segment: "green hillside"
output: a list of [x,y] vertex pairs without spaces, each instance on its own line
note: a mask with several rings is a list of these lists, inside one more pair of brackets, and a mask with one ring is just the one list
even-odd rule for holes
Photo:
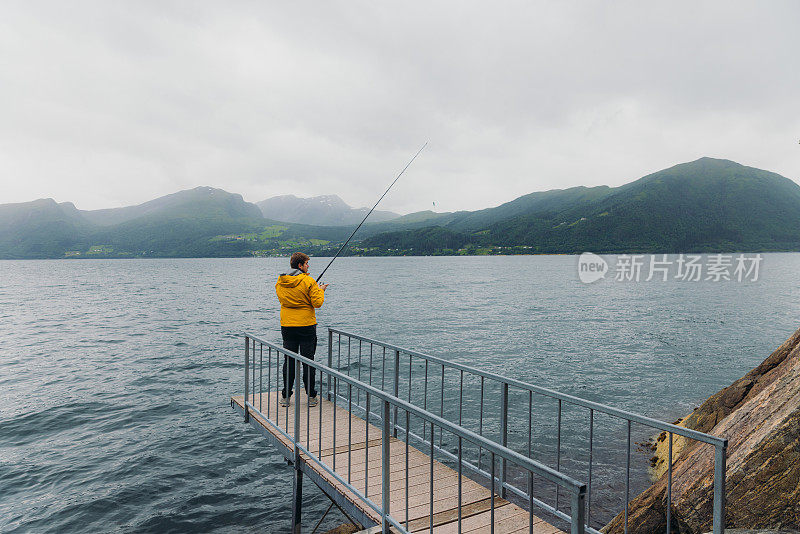
[[440,227],[429,227],[420,229],[385,233],[365,239],[360,243],[360,247],[366,253],[370,253],[369,249],[376,248],[386,252],[402,252],[418,254],[454,253],[469,243],[469,236]]
[[[574,253],[740,251],[800,250],[800,186],[785,177],[725,160],[706,158],[662,170],[620,187],[581,187],[532,193],[496,207],[473,212],[464,211],[449,213],[417,212],[388,222],[365,224],[345,254],[393,255],[398,254]],[[299,249],[318,255],[332,254],[351,232],[351,226],[311,226],[265,219],[256,205],[243,201],[242,196],[206,186],[168,195],[140,205],[106,210],[82,211],[71,204],[45,199],[25,203],[0,205],[0,258],[201,257],[267,255],[284,255]]]
[[64,253],[73,243],[83,241],[91,231],[91,225],[78,216],[65,210],[52,199],[42,199],[34,201],[16,204],[0,205],[0,259],[29,258],[33,259],[63,257]]
[[[545,253],[616,252],[651,252],[800,250],[800,186],[785,177],[725,160],[703,158],[658,172],[617,188],[578,188],[528,195],[491,211],[483,210],[443,225],[447,229],[461,231],[468,243],[483,247],[493,247],[499,252],[516,251]],[[401,241],[401,235],[372,236],[368,242],[374,247],[387,249]],[[502,219],[504,215],[523,208],[523,214]]]
[[496,207],[471,212],[467,211],[440,213],[429,211],[415,212],[384,223],[366,224],[361,237],[366,238],[385,232],[420,229],[433,226],[444,227],[456,232],[470,233],[488,228],[491,224],[532,213],[551,214],[557,213],[566,209],[584,205],[608,195],[612,189],[607,186],[589,187],[580,186],[563,190],[554,190],[531,193]]
[[582,186],[561,190],[552,190],[528,194],[496,207],[473,212],[467,212],[445,225],[452,230],[469,232],[484,229],[497,222],[534,213],[544,216],[557,214],[565,210],[586,206],[609,195],[612,189],[607,186],[601,186],[589,188]]
[[212,188],[202,187],[169,195],[141,205],[94,212],[79,211],[70,203],[57,204],[52,198],[26,203],[0,205],[0,259],[47,258],[196,257],[271,255],[300,246],[320,249],[333,240],[342,240],[349,229],[279,223],[264,219],[256,205],[243,201],[242,196]]

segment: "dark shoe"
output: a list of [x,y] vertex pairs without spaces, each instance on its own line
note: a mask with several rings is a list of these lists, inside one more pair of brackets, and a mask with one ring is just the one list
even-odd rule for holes
[[281,396],[280,401],[280,406],[284,407],[288,407],[289,406],[291,397],[288,398]]
[[308,405],[309,407],[313,407],[317,406],[318,402],[318,401],[317,397],[309,397],[308,400]]

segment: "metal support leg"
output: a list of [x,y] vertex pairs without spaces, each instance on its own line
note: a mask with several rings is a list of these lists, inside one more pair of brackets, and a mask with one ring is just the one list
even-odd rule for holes
[[292,534],[301,534],[301,520],[302,498],[302,491],[303,473],[299,468],[297,462],[295,462],[293,485],[292,523]]
[[[313,478],[310,478],[325,496],[328,497],[331,502],[331,506],[334,506],[338,509],[351,525],[355,526],[357,530],[363,530],[364,526],[360,523],[353,519],[336,501],[331,498],[328,494],[320,485],[315,482]],[[324,518],[324,514],[314,529],[318,528]],[[312,534],[314,532],[312,529]]]
[[314,527],[311,532],[311,534],[314,534],[322,523],[328,514],[335,504],[332,500],[330,504],[324,513],[320,518]]

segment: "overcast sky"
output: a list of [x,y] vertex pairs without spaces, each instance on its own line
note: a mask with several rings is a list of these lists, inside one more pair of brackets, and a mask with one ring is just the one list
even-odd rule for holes
[[433,208],[440,211],[489,207],[533,191],[582,185],[619,185],[674,164],[708,156],[730,159],[800,180],[800,2],[589,2],[375,2],[21,1],[0,3],[0,204],[50,197],[88,209],[130,205],[199,185],[217,186],[254,202],[280,194],[303,196],[337,194],[353,206],[371,205],[425,140],[431,143],[380,206],[401,213]]

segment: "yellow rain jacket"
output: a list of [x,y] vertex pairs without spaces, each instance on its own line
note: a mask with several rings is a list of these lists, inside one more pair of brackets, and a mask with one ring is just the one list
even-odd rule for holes
[[276,293],[281,304],[280,315],[281,326],[294,327],[316,325],[315,308],[321,307],[324,301],[324,292],[311,276],[299,270],[293,270],[292,272],[279,275],[276,285]]

